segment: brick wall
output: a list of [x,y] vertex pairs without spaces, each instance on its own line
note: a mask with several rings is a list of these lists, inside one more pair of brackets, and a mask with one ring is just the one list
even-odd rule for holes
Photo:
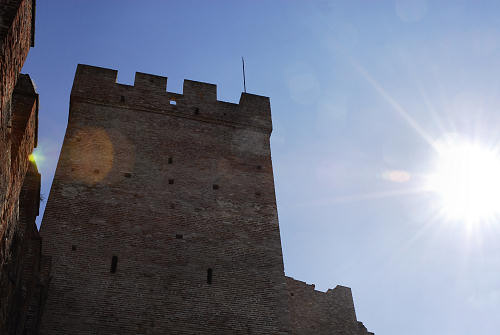
[[166,92],[167,78],[137,72],[134,86],[116,84],[117,71],[79,64],[72,90],[68,125],[60,157],[42,223],[43,250],[51,259],[51,280],[40,334],[171,334],[309,334],[370,335],[362,323],[357,321],[350,288],[339,286],[325,293],[314,290],[314,286],[284,276],[269,141],[272,128],[268,98],[243,93],[238,104],[217,101],[216,85],[185,80],[183,94]]
[[[40,242],[34,219],[38,213],[39,175],[34,164],[29,162],[28,157],[36,145],[38,110],[38,96],[28,75],[18,75],[34,41],[34,0],[3,0],[0,6],[0,334],[32,334],[25,327],[25,310],[33,297],[35,289],[39,289],[38,274],[40,255]],[[37,319],[35,312],[33,320]]]
[[30,163],[28,171],[25,177],[19,200],[19,219],[16,233],[12,247],[14,261],[6,268],[9,279],[7,289],[13,293],[12,298],[7,305],[7,318],[5,334],[20,334],[24,335],[37,334],[37,328],[39,320],[41,297],[47,278],[40,276],[42,264],[41,241],[35,222],[38,212],[40,197],[40,176],[34,163]]
[[291,334],[298,335],[325,335],[329,334],[348,335],[373,335],[373,333],[368,332],[362,323],[357,321],[354,306],[353,300],[350,287],[338,286],[325,292],[315,290],[314,284],[307,284],[289,277],[286,278],[291,326]]
[[0,7],[0,108],[2,108],[1,118],[3,127],[5,120],[4,108],[10,99],[20,71],[28,54],[30,47],[34,45],[34,16],[35,4],[33,0],[3,0]]
[[38,96],[28,75],[20,75],[11,99],[11,105],[13,113],[7,151],[10,155],[7,165],[2,172],[2,176],[8,177],[7,184],[3,194],[0,251],[0,334],[17,334],[17,327],[23,328],[24,322],[19,317],[31,297],[33,291],[31,287],[38,284],[38,264],[40,256],[39,249],[40,243],[35,221],[38,212],[40,185],[40,178],[35,163],[29,161],[29,156],[36,144],[38,109]]
[[[15,213],[13,207],[18,198],[23,178],[27,168],[27,163],[20,167],[20,171],[14,171],[12,175],[11,156],[17,154],[11,152],[12,121],[12,97],[19,73],[28,53],[32,40],[32,28],[33,24],[32,11],[32,1],[26,0],[5,0],[0,7],[0,252],[5,249],[4,234]],[[24,114],[24,110],[17,110]]]
[[[73,86],[68,126],[41,228],[44,253],[52,257],[52,276],[40,334],[166,334],[287,334],[289,320],[269,142],[272,125],[268,98],[243,93],[239,104],[217,101],[216,86],[185,80],[183,95],[166,92],[166,78],[137,73],[134,86],[116,84],[116,71],[79,65]],[[117,269],[111,270],[114,257]]]

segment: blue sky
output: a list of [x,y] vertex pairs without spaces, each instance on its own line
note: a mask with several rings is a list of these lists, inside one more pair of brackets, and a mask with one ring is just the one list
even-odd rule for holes
[[439,215],[439,198],[431,192],[421,191],[425,175],[431,172],[436,156],[432,143],[451,134],[493,147],[499,145],[500,112],[500,3],[491,1],[291,1],[130,1],[37,1],[36,46],[31,50],[23,71],[34,77],[40,96],[38,164],[42,174],[42,192],[47,198],[66,126],[72,80],[78,63],[119,69],[118,82],[132,84],[135,71],[168,76],[168,91],[181,92],[183,78],[218,84],[218,99],[237,103],[242,90],[241,55],[246,59],[248,92],[270,96],[273,118],[272,152],[286,274],[325,290],[338,284],[352,287],[358,319],[378,335],[445,334],[461,335],[497,333],[500,328],[500,221],[495,219],[472,227]]

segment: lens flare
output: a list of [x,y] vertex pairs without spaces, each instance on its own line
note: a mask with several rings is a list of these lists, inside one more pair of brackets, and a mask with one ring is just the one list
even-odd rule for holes
[[68,155],[71,159],[72,169],[72,177],[87,184],[92,185],[100,182],[107,177],[114,164],[115,158],[115,151],[109,132],[102,128],[89,128],[82,128],[73,134],[68,142]]
[[40,165],[45,159],[45,157],[43,155],[40,150],[36,149],[28,156],[29,161],[30,161],[38,165]]
[[490,220],[500,215],[500,157],[496,151],[487,148],[477,143],[459,139],[436,142],[435,148],[439,154],[435,164],[434,172],[428,176],[427,183],[428,190],[438,193],[441,203],[439,207],[447,219],[474,223]]

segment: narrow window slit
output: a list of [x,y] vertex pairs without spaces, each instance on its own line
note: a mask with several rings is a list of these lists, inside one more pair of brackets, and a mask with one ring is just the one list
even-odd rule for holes
[[212,187],[214,191],[215,190],[218,190],[219,189],[219,185],[215,184],[214,183]]
[[120,102],[125,102],[125,97],[122,95],[120,98]]
[[169,179],[168,182],[170,184],[174,184],[174,179]]
[[116,273],[118,259],[117,256],[112,256],[111,267],[110,272],[112,273]]
[[176,105],[176,101],[172,99],[170,101],[170,105],[176,106],[174,105]]
[[173,159],[174,158],[170,157],[168,159],[168,164],[172,164],[173,163]]
[[76,251],[76,245],[72,245],[71,249],[73,250],[71,251]]
[[176,239],[183,239],[183,235],[181,234],[176,234]]
[[207,271],[207,284],[212,284],[212,280],[213,272],[211,268],[210,267]]
[[200,111],[198,107],[195,107],[194,110],[194,114],[197,115],[201,112]]
[[131,173],[127,173],[129,172],[125,173],[124,172],[124,177],[129,178],[131,178]]

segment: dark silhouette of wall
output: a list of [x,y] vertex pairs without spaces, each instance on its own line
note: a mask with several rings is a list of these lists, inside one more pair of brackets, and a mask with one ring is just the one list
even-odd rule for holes
[[52,257],[52,278],[42,325],[42,334],[86,334],[90,332],[132,334],[168,333],[187,334],[283,334],[288,332],[287,300],[270,153],[271,116],[268,98],[244,93],[238,104],[217,101],[216,85],[185,80],[182,95],[165,91],[167,78],[137,73],[134,86],[116,84],[116,71],[79,64],[72,91],[68,126],[41,228],[44,252]]
[[299,294],[301,283],[284,276],[269,140],[272,129],[269,98],[242,93],[239,104],[217,101],[216,85],[184,80],[183,95],[166,91],[167,78],[137,72],[134,86],[116,84],[117,71],[79,64],[72,89],[68,126],[41,228],[44,253],[52,257],[52,276],[41,328],[41,334],[211,334],[313,334],[307,326],[321,325],[321,334],[330,334],[369,335],[356,319],[350,289],[340,287],[316,297]]
[[38,214],[40,187],[40,176],[34,161],[30,161],[29,156],[37,144],[38,110],[38,96],[33,83],[28,75],[19,74],[30,48],[34,42],[34,18],[35,2],[31,0],[3,0],[0,6],[0,187],[0,334],[35,334],[39,319],[41,297],[44,292],[44,284],[41,269],[46,267],[46,260],[40,254],[41,241],[34,221]]

